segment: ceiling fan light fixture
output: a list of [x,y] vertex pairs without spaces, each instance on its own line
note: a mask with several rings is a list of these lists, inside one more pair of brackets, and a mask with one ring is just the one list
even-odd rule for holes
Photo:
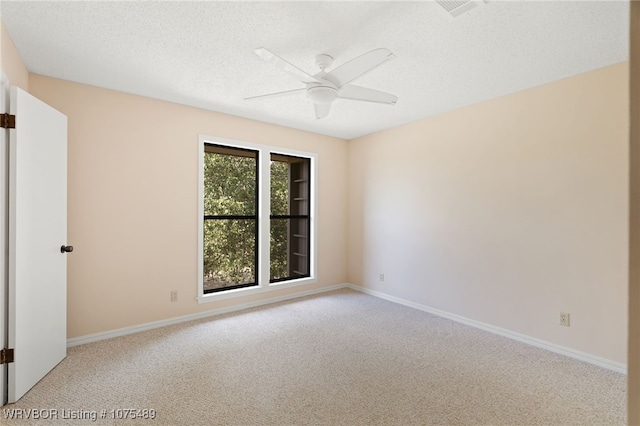
[[307,91],[307,97],[315,103],[320,104],[326,104],[330,103],[335,100],[338,96],[338,92],[335,88],[328,86],[316,86],[310,87]]

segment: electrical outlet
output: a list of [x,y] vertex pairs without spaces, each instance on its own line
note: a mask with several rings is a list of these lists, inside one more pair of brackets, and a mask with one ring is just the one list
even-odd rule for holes
[[175,290],[170,292],[170,298],[171,302],[176,302],[178,299],[178,292]]
[[560,325],[569,327],[570,325],[570,314],[561,312],[559,315],[559,323]]
[[385,281],[385,277],[384,273],[380,273],[379,276],[379,281],[383,282]]

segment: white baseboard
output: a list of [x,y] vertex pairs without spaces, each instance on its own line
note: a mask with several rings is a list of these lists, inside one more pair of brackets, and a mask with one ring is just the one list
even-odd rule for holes
[[627,365],[590,354],[535,338],[458,315],[389,295],[384,293],[346,283],[283,296],[270,298],[262,300],[209,311],[142,324],[73,338],[67,340],[67,347],[71,347],[167,326],[265,305],[340,289],[347,288],[426,312],[518,341],[608,369],[627,375]]
[[627,366],[623,364],[587,353],[545,341],[512,331],[437,309],[424,305],[416,303],[392,296],[376,291],[351,284],[346,284],[348,288],[423,311],[489,332],[563,355],[608,369],[623,374],[627,374]]
[[306,291],[284,296],[270,298],[254,302],[246,303],[224,308],[209,310],[209,311],[146,323],[134,326],[72,338],[67,340],[67,347],[71,347],[98,341],[131,334],[185,322],[209,317],[265,305],[321,293],[348,287],[350,286],[346,284],[339,284],[337,285]]

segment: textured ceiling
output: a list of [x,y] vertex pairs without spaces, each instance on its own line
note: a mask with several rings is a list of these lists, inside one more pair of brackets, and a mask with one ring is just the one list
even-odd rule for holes
[[[628,59],[628,3],[624,1],[488,1],[485,6],[453,20],[438,4],[430,1],[327,2],[192,2],[180,1],[24,2],[0,1],[0,16],[30,72],[260,120],[348,139],[619,62]],[[311,74],[317,73],[314,56],[322,52],[335,57],[334,67],[372,49],[383,47],[392,51],[397,57],[353,82],[358,85],[393,93],[400,98],[395,106],[337,99],[328,117],[316,120],[312,103],[303,95],[248,101],[244,97],[304,87],[297,81],[254,55],[256,47],[266,47]]]

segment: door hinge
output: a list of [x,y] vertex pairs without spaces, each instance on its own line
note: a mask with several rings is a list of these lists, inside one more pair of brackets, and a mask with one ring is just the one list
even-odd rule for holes
[[14,349],[5,349],[7,348],[0,350],[0,365],[12,363],[14,362]]
[[7,114],[9,113],[3,113],[5,114],[0,114],[0,127],[10,129],[15,128],[15,115]]

